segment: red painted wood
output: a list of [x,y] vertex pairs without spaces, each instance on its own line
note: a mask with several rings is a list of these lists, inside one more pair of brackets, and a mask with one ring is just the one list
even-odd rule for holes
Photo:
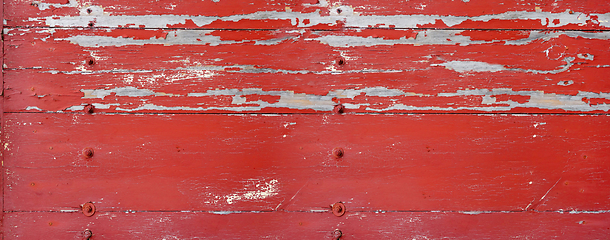
[[[496,78],[535,75],[538,79],[557,74],[587,68],[606,68],[610,63],[606,33],[566,32],[519,32],[533,37],[523,43],[500,36],[491,39],[471,38],[477,35],[486,35],[486,32],[472,31],[415,30],[339,31],[257,31],[253,34],[245,34],[241,31],[198,31],[168,30],[123,30],[35,29],[12,29],[7,33],[10,37],[6,47],[7,58],[5,63],[9,69],[29,68],[58,71],[109,71],[171,69],[209,69],[219,68],[226,71],[276,71],[283,72],[300,71],[318,73],[344,73],[348,71],[415,71],[424,76],[433,71],[444,71],[450,73],[492,74]],[[460,68],[444,65],[455,61],[482,62],[496,67]],[[344,65],[338,65],[337,60],[342,57],[346,60]],[[87,62],[92,58],[96,61],[92,66]],[[91,41],[100,41],[98,47]],[[371,40],[371,44],[359,42]],[[405,38],[402,45],[400,38]],[[417,37],[423,40],[413,40]]]
[[[271,115],[120,115],[31,114],[20,113],[7,115],[6,186],[5,204],[8,211],[54,211],[78,209],[79,204],[92,200],[100,211],[119,210],[173,211],[188,210],[219,211],[265,211],[278,210],[295,211],[326,210],[336,201],[344,201],[349,209],[361,211],[389,210],[508,211],[607,210],[610,197],[608,159],[610,132],[608,116],[548,115]],[[330,154],[334,147],[345,148],[345,156],[338,160]],[[84,148],[93,148],[95,153],[92,158],[84,158],[81,152]]]
[[610,234],[609,213],[591,214],[547,213],[495,213],[472,215],[456,213],[404,213],[379,213],[365,212],[349,213],[339,218],[329,213],[278,212],[270,213],[243,213],[223,215],[199,212],[195,213],[179,213],[141,212],[134,213],[114,212],[104,212],[88,218],[79,213],[7,213],[7,236],[13,238],[34,239],[42,235],[55,239],[82,239],[84,230],[88,229],[92,231],[94,239],[234,239],[259,239],[263,238],[280,239],[332,239],[332,234],[337,228],[343,232],[342,239],[494,239],[500,236],[508,238],[547,239],[605,239]]
[[[501,239],[505,238],[568,239],[605,239],[610,236],[609,207],[610,97],[608,81],[610,2],[589,0],[537,1],[414,0],[404,1],[335,0],[273,1],[161,1],[150,2],[94,0],[85,3],[71,0],[6,1],[2,11],[6,10],[3,53],[2,120],[2,223],[0,237],[28,239],[82,239],[85,228],[93,231],[93,239],[295,238],[310,239],[330,238],[336,228],[346,233],[341,239]],[[79,213],[81,204],[92,201],[99,211],[91,218]],[[347,215],[334,217],[330,205],[338,201],[345,203]],[[339,102],[345,106],[345,115],[330,113]],[[331,155],[335,147],[342,147],[346,155],[339,159]],[[86,104],[94,104],[93,115],[82,112]],[[94,150],[90,159],[82,152],[87,148]]]
[[[609,69],[608,40],[566,36],[575,32],[564,32],[556,38],[534,40],[524,45],[507,45],[496,40],[514,38],[514,35],[492,34],[491,39],[484,39],[486,31],[467,31],[459,33],[487,43],[462,45],[427,45],[419,46],[407,44],[348,47],[330,46],[325,43],[306,39],[330,37],[355,37],[368,40],[374,35],[383,41],[425,34],[421,32],[392,30],[319,32],[296,33],[292,32],[265,31],[247,32],[257,34],[241,36],[243,31],[212,31],[210,35],[220,35],[227,41],[243,38],[266,41],[292,35],[300,37],[273,45],[259,46],[250,42],[215,46],[205,45],[175,45],[167,46],[159,44],[112,47],[82,47],[61,39],[88,35],[109,37],[115,40],[136,38],[141,40],[164,35],[169,31],[149,30],[120,30],[112,31],[56,30],[52,33],[27,29],[13,29],[6,64],[15,69],[34,68],[30,71],[11,71],[12,77],[7,79],[8,110],[12,112],[33,111],[70,111],[90,103],[101,104],[100,111],[115,112],[305,112],[330,111],[335,103],[350,104],[348,112],[540,112],[607,112],[609,85],[606,81],[600,81]],[[85,96],[85,90],[120,91],[125,88],[136,89],[144,94],[109,96],[104,98]],[[310,103],[296,102],[294,93],[319,101]],[[243,94],[212,93],[216,90],[235,90]],[[603,33],[585,33],[591,38],[603,38]],[[259,94],[243,93],[252,88],[259,89]],[[338,94],[345,91],[361,91],[355,94]],[[380,89],[375,93],[363,92],[367,89]],[[538,34],[534,32],[518,31],[514,33]],[[344,59],[346,64],[338,65],[338,59]],[[183,54],[186,49],[193,54]],[[434,31],[438,34],[448,31]]]
[[[76,19],[84,19],[77,23],[72,22],[69,26],[88,27],[89,20],[99,27],[145,27],[247,29],[256,28],[260,29],[291,28],[303,26],[319,29],[334,29],[350,25],[350,19],[359,17],[366,20],[360,27],[397,27],[392,22],[392,17],[403,15],[421,16],[422,22],[413,26],[425,28],[450,28],[511,29],[608,29],[608,24],[604,22],[606,13],[610,12],[610,5],[607,1],[585,0],[566,0],[562,1],[540,0],[535,2],[510,0],[496,1],[462,1],[444,0],[440,1],[414,0],[398,2],[392,0],[374,1],[366,0],[318,1],[314,0],[288,1],[259,0],[253,1],[205,1],[201,2],[166,0],[151,2],[104,0],[95,0],[85,3],[64,1],[52,2],[48,0],[31,2],[26,1],[10,0],[5,3],[7,25],[12,26],[64,26],[49,20]],[[141,24],[131,16],[150,16],[154,19],[158,15],[166,16],[197,16],[225,17],[201,22],[188,17],[181,21],[166,22],[160,26],[149,26]],[[132,18],[114,18],[117,24],[104,24],[106,18],[118,16],[128,16]],[[315,19],[330,19],[329,15],[337,18],[320,24],[315,24]],[[382,24],[367,16],[374,16],[386,21]],[[573,21],[562,22],[561,16]],[[458,22],[463,17],[471,17]],[[555,13],[548,16],[544,13]],[[269,17],[274,13],[277,17]]]
[[[366,112],[464,112],[563,113],[570,112],[607,113],[603,106],[610,102],[607,98],[588,98],[585,93],[610,93],[610,83],[598,79],[608,72],[608,68],[585,68],[577,71],[548,76],[549,80],[540,81],[540,76],[504,76],[490,81],[494,74],[473,74],[461,75],[442,70],[430,70],[424,75],[417,72],[389,73],[361,73],[329,74],[322,77],[316,74],[285,74],[263,73],[258,74],[217,71],[164,70],[149,72],[119,73],[63,74],[42,73],[36,70],[8,71],[6,82],[6,109],[10,112],[53,112],[60,111],[80,113],[86,104],[94,104],[98,113],[128,112],[219,113],[235,112],[300,113],[330,112],[334,104],[342,103],[348,105],[347,113]],[[489,92],[468,95],[461,80],[470,80],[470,88]],[[84,91],[108,91],[108,96],[87,96]],[[562,105],[557,96],[571,96],[571,106]],[[411,109],[390,108],[399,104],[414,107]],[[373,89],[391,93],[387,95],[375,95]],[[571,81],[577,82],[567,86],[557,84]],[[121,93],[122,89],[141,93],[130,93]],[[243,102],[235,102],[234,97],[243,98]],[[299,102],[295,99],[306,100],[309,96],[310,102]],[[496,99],[487,103],[485,97]],[[204,97],[192,94],[209,94]],[[548,99],[547,103],[536,99]],[[515,105],[511,106],[508,101],[513,101]],[[400,93],[392,96],[392,91]],[[341,94],[355,92],[353,95]]]

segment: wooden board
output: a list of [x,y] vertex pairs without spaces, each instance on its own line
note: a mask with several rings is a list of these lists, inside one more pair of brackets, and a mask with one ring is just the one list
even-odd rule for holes
[[[210,211],[269,211],[283,209],[290,211],[329,210],[329,205],[339,201],[345,202],[349,209],[360,211],[399,211],[442,210],[468,211],[583,210],[606,210],[610,200],[610,174],[607,154],[610,150],[610,120],[609,116],[419,115],[236,115],[86,115],[64,114],[8,114],[5,151],[6,185],[5,207],[10,211],[56,211],[76,209],[84,202],[93,201],[100,210],[173,211],[187,210]],[[337,160],[331,153],[336,146],[344,149],[345,156]],[[83,148],[94,148],[95,155],[91,158],[82,157]]]
[[248,213],[164,212],[105,212],[89,218],[80,213],[8,213],[6,220],[8,237],[30,239],[43,235],[55,239],[82,239],[84,230],[90,230],[93,235],[92,239],[233,239],[258,239],[262,238],[279,239],[301,238],[306,239],[332,239],[333,232],[338,229],[343,233],[342,239],[437,239],[441,238],[462,239],[496,239],[499,235],[507,238],[550,239],[604,239],[610,234],[609,213],[492,213],[469,214],[457,213],[424,213],[420,212],[404,213],[389,212],[383,213],[348,213],[343,217],[339,218],[329,213],[278,212]]
[[8,0],[5,4],[7,25],[12,26],[91,27],[116,28],[193,28],[248,29],[306,28],[323,29],[334,29],[347,27],[360,28],[374,27],[389,28],[420,28],[537,29],[610,29],[609,19],[610,3],[596,0],[571,0],[557,1],[547,0],[527,1],[505,0],[500,1],[452,0],[429,1],[425,0],[396,1],[392,0],[375,1],[365,0],[299,0],[281,1],[267,0],[245,1],[186,1],[164,0],[152,2],[101,0],[82,2],[74,0],[55,0],[33,1]]
[[[426,0],[289,0],[120,1],[112,0],[8,0],[3,3],[3,38],[1,122],[2,221],[0,239],[149,239],[332,239],[334,230],[342,230],[341,239],[610,239],[610,82],[610,1],[582,0],[538,1]],[[339,201],[346,205],[346,214],[337,218],[330,207]],[[91,218],[82,213],[83,204],[90,202],[97,210]],[[341,157],[334,156],[339,147],[344,151]]]
[[7,79],[7,112],[34,112],[81,111],[86,104],[94,104],[100,112],[198,112],[215,113],[238,112],[330,112],[336,104],[343,103],[347,112],[451,112],[576,113],[580,112],[607,113],[610,108],[610,83],[599,80],[609,73],[608,32],[554,32],[508,31],[506,36],[486,36],[491,31],[417,30],[361,30],[313,32],[271,31],[145,30],[7,29],[9,38],[6,66],[14,70]]

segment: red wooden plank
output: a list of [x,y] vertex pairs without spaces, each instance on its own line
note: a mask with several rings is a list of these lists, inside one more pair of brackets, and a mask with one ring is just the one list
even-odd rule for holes
[[459,75],[440,70],[430,70],[426,76],[417,72],[385,73],[355,73],[319,75],[315,74],[240,73],[221,71],[195,70],[169,70],[117,73],[56,74],[34,70],[12,70],[7,72],[6,109],[10,112],[82,112],[87,103],[95,106],[95,113],[120,112],[226,113],[235,112],[295,113],[331,112],[335,105],[340,103],[346,106],[345,113],[370,112],[511,112],[515,113],[556,112],[608,113],[610,98],[610,84],[599,77],[610,73],[608,68],[586,68],[549,77],[544,81],[540,81],[538,76],[525,76],[518,78],[506,76],[490,81],[494,74]]
[[[430,40],[448,41],[438,36],[453,35],[459,41],[463,35],[482,37],[486,31],[426,31],[374,30],[329,32],[225,31],[198,32],[227,37],[228,45],[164,45],[160,44],[94,47],[79,37],[107,37],[116,41],[135,38],[148,39],[155,34],[164,35],[169,31],[147,30],[121,30],[103,31],[14,29],[9,32],[12,38],[7,57],[10,68],[36,68],[31,71],[12,72],[7,84],[8,111],[69,111],[82,109],[84,104],[94,103],[101,111],[118,112],[304,112],[330,111],[336,103],[345,103],[348,112],[569,112],[608,112],[610,84],[602,80],[610,66],[607,33],[543,32],[516,31],[537,38],[517,46],[497,41],[512,36],[495,36],[480,43],[461,45],[426,44],[425,36],[421,47],[414,43],[394,44],[392,39],[430,34]],[[252,43],[232,43],[238,39],[273,41],[292,35],[294,40],[259,46]],[[335,46],[343,37],[353,47]],[[99,44],[119,44],[93,38]],[[80,46],[61,39],[71,39],[86,46]],[[367,39],[373,41],[373,47],[359,41]],[[337,64],[340,59],[346,62],[342,65]]]
[[[328,210],[329,204],[342,200],[351,210],[453,210],[457,211],[528,210],[607,210],[610,203],[610,186],[604,183],[610,179],[608,155],[610,132],[608,116],[546,115],[211,115],[131,115],[31,114],[7,114],[7,129],[5,205],[8,211],[55,211],[76,209],[84,202],[93,201],[101,211],[147,210],[266,211],[282,209],[290,211]],[[330,154],[334,147],[345,148],[345,156],[338,160]],[[83,158],[82,150],[88,147],[95,150],[93,158]]]
[[610,2],[605,1],[587,0],[566,0],[562,1],[540,0],[535,2],[507,0],[501,1],[462,1],[444,0],[440,1],[414,0],[398,2],[391,0],[376,1],[364,0],[325,0],[279,1],[267,0],[245,1],[205,1],[201,2],[166,0],[151,2],[104,0],[95,0],[85,3],[74,1],[49,2],[49,0],[32,2],[15,0],[10,0],[5,3],[7,24],[11,26],[91,27],[162,28],[218,28],[251,29],[300,28],[333,29],[345,27],[424,28],[450,28],[507,29],[609,29]]
[[[7,58],[5,63],[9,69],[31,68],[58,71],[80,72],[173,69],[219,70],[258,73],[262,72],[338,74],[353,71],[381,72],[388,71],[421,71],[422,76],[433,70],[438,71],[442,70],[464,74],[488,73],[525,75],[534,74],[544,77],[588,67],[607,67],[610,63],[608,51],[610,35],[606,32],[591,32],[571,31],[557,32],[515,31],[516,36],[487,36],[490,31],[452,30],[380,30],[318,31],[257,31],[195,30],[125,30],[29,29],[9,29],[7,34],[9,41],[6,47]],[[342,57],[345,64],[338,64]]]
[[139,212],[135,213],[113,212],[103,212],[88,218],[81,213],[7,213],[7,226],[5,230],[8,237],[12,238],[35,239],[41,236],[54,239],[82,239],[85,230],[91,230],[94,239],[261,239],[265,238],[276,239],[332,239],[334,230],[341,230],[343,239],[514,239],[606,239],[610,234],[610,213],[586,214],[552,213],[493,213],[473,215],[456,213],[403,212],[382,213],[360,212],[347,214],[339,218],[329,213],[276,212],[272,213],[244,213],[223,215],[199,212],[195,213],[185,212]]

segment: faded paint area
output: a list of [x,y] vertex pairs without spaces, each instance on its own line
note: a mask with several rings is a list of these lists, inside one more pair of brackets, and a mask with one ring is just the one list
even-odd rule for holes
[[459,72],[496,72],[500,71],[507,70],[503,65],[495,64],[491,64],[483,62],[471,61],[453,61],[440,64],[431,64],[431,66],[444,66],[445,68]]
[[84,93],[83,98],[98,98],[103,99],[107,96],[113,93],[117,96],[141,97],[148,96],[180,96],[178,95],[162,93],[158,93],[148,90],[144,89],[140,89],[133,87],[122,87],[120,88],[116,88],[108,90],[104,89],[88,90],[84,89],[80,91]]
[[39,1],[32,1],[31,5],[38,7],[38,9],[42,11],[45,10],[52,8],[77,8],[80,6],[77,0],[69,0],[68,3],[64,4],[58,3],[46,3]]
[[[360,109],[364,106],[366,111],[380,112],[402,110],[406,111],[419,110],[447,111],[468,110],[491,112],[508,111],[518,108],[557,109],[568,111],[610,111],[610,105],[605,103],[591,104],[584,101],[588,99],[603,99],[610,100],[610,93],[579,92],[575,95],[567,95],[552,93],[546,93],[542,91],[514,91],[510,89],[491,89],[462,90],[452,93],[439,93],[435,95],[407,92],[397,89],[390,89],[383,87],[370,87],[361,89],[348,89],[334,90],[325,95],[320,95],[301,93],[296,93],[292,91],[265,91],[261,89],[236,89],[210,90],[204,93],[189,93],[186,97],[199,97],[232,96],[232,101],[224,106],[204,106],[198,107],[176,106],[163,106],[149,103],[145,103],[135,108],[128,108],[124,106],[134,106],[130,104],[99,104],[100,109],[108,109],[113,106],[118,111],[162,111],[166,110],[203,111],[217,110],[242,112],[243,111],[259,111],[265,108],[281,108],[323,111],[331,111],[336,104],[335,100],[345,99],[350,101],[343,101],[344,106],[348,109]],[[431,98],[459,97],[462,96],[482,96],[481,106],[462,106],[456,105],[449,107],[441,107],[437,105],[423,106],[410,106],[396,101],[405,101],[405,97]],[[81,90],[84,94],[83,99],[94,98],[102,99],[112,94],[123,97],[166,96],[181,97],[179,95],[164,93],[157,93],[150,90],[127,87],[121,88],[92,90],[86,89]],[[385,108],[377,108],[373,107],[380,99],[373,101],[363,100],[354,100],[356,96],[375,97],[384,99],[383,102],[391,102],[390,106]],[[272,102],[262,100],[248,101],[249,95],[279,96],[279,100]],[[496,99],[497,95],[518,96],[524,96],[529,98],[524,102],[518,102],[510,100],[501,101]],[[78,105],[64,109],[68,111],[76,111],[84,109],[84,105]]]
[[224,196],[226,200],[227,204],[232,204],[237,201],[242,201],[253,200],[257,201],[265,199],[277,195],[279,191],[279,181],[274,179],[267,182],[255,179],[253,180],[248,180],[246,185],[244,189],[239,191],[235,193]]
[[[370,37],[350,36],[337,36],[329,35],[316,38],[305,39],[308,40],[316,40],[334,47],[376,46],[381,45],[459,45],[464,46],[469,45],[486,44],[500,41],[496,40],[489,41],[479,40],[473,40],[468,36],[462,36],[461,33],[466,32],[461,30],[426,30],[418,33],[416,38],[411,38],[403,37],[399,39],[387,39]],[[574,38],[581,38],[606,40],[610,39],[610,32],[562,31],[551,32],[547,31],[530,31],[527,38],[512,40],[501,40],[506,45],[525,45],[537,40],[548,41],[563,35]]]
[[218,36],[209,35],[215,31],[209,30],[177,30],[175,31],[171,31],[165,38],[137,39],[130,38],[99,36],[87,36],[83,35],[70,37],[61,39],[55,39],[60,41],[65,40],[84,47],[101,47],[114,46],[139,45],[155,44],[164,45],[204,45],[217,46],[223,44],[235,44],[247,42],[253,42],[257,45],[274,45],[289,39],[294,39],[294,37],[285,37],[269,40],[251,40],[235,41],[223,40]]
[[[223,40],[218,36],[211,35],[215,30],[176,30],[168,33],[165,38],[138,39],[120,37],[98,36],[81,35],[54,39],[58,41],[69,41],[74,44],[84,47],[99,47],[155,44],[160,45],[207,45],[214,46],[232,44],[238,44],[246,42],[254,42],[255,45],[275,45],[290,40],[296,40],[302,36],[284,36],[267,40],[245,40],[241,41]],[[466,31],[458,30],[425,30],[418,33],[415,38],[410,38],[404,37],[397,39],[386,39],[373,37],[347,36],[332,35],[327,32],[321,32],[324,36],[303,39],[309,41],[318,41],[324,44],[335,47],[377,46],[382,45],[459,45],[464,46],[482,44],[497,43],[497,40],[473,40],[468,36],[459,35]],[[524,45],[541,40],[546,41],[563,36],[567,36],[573,38],[581,38],[606,40],[610,39],[610,32],[559,31],[555,32],[541,31],[530,31],[527,38],[512,40],[502,40],[504,45]]]
[[476,22],[487,22],[493,20],[535,20],[540,21],[541,25],[551,28],[561,27],[569,24],[584,25],[589,21],[604,27],[610,27],[610,13],[593,13],[589,14],[564,12],[560,13],[536,12],[518,11],[472,17],[459,16],[415,15],[371,16],[362,16],[350,11],[346,11],[336,15],[323,16],[318,11],[311,13],[264,11],[254,13],[221,17],[207,16],[172,15],[112,16],[53,16],[41,18],[30,18],[29,21],[40,22],[52,27],[82,27],[94,21],[97,27],[125,27],[168,28],[180,24],[184,24],[188,21],[192,21],[197,27],[203,27],[217,21],[223,21],[236,22],[242,20],[289,20],[294,27],[312,27],[318,25],[335,25],[341,21],[345,27],[367,28],[372,26],[381,27],[406,28],[416,28],[441,21],[450,28],[469,20]]
[[[503,65],[497,64],[492,64],[483,62],[473,61],[452,61],[440,64],[431,64],[431,66],[442,66],[447,69],[462,73],[463,72],[487,72],[510,71],[519,71],[532,73],[537,74],[557,74],[568,70],[574,65],[573,61],[576,59],[572,57],[566,57],[563,59],[566,63],[566,64],[559,66],[558,69],[552,70],[539,70],[529,69],[511,68],[507,68]],[[591,54],[591,60],[593,59]],[[568,83],[563,85],[569,85]]]

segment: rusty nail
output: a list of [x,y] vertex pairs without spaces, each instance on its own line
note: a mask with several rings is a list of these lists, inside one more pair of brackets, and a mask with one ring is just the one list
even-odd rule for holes
[[91,158],[94,154],[94,152],[92,148],[84,148],[82,152],[83,156],[85,156],[87,158]]
[[89,27],[93,27],[94,25],[94,23],[93,22],[89,22],[88,25]]
[[332,205],[332,211],[335,216],[340,217],[344,215],[346,211],[346,208],[344,204],[340,202],[338,202]]
[[[87,59],[86,63],[90,66],[94,65],[96,63],[94,58],[92,57],[91,57]],[[91,22],[90,24],[92,24]]]
[[84,234],[84,238],[85,240],[89,240],[92,236],[92,231],[90,230],[85,230],[83,234]]
[[342,57],[341,57],[336,60],[336,64],[341,66],[345,64],[346,64],[346,60]]
[[344,156],[344,150],[342,148],[338,147],[336,149],[335,147],[332,151],[333,156],[335,156],[335,158],[340,158]]
[[341,230],[337,229],[338,230],[334,230],[333,233],[333,239],[339,239],[341,238],[343,234]]
[[85,11],[87,11],[87,13],[91,14],[92,13],[92,9],[89,8]]
[[342,11],[340,8],[337,8],[336,10],[339,15]]
[[90,114],[94,112],[94,106],[91,104],[89,104],[84,107],[84,111],[85,113],[89,113]]
[[90,217],[94,215],[96,211],[96,209],[93,203],[89,202],[88,202],[84,204],[83,203],[82,210],[84,215],[88,217]]
[[345,107],[341,104],[337,104],[339,105],[335,105],[333,109],[333,112],[337,114],[341,114],[344,113],[345,109]]

